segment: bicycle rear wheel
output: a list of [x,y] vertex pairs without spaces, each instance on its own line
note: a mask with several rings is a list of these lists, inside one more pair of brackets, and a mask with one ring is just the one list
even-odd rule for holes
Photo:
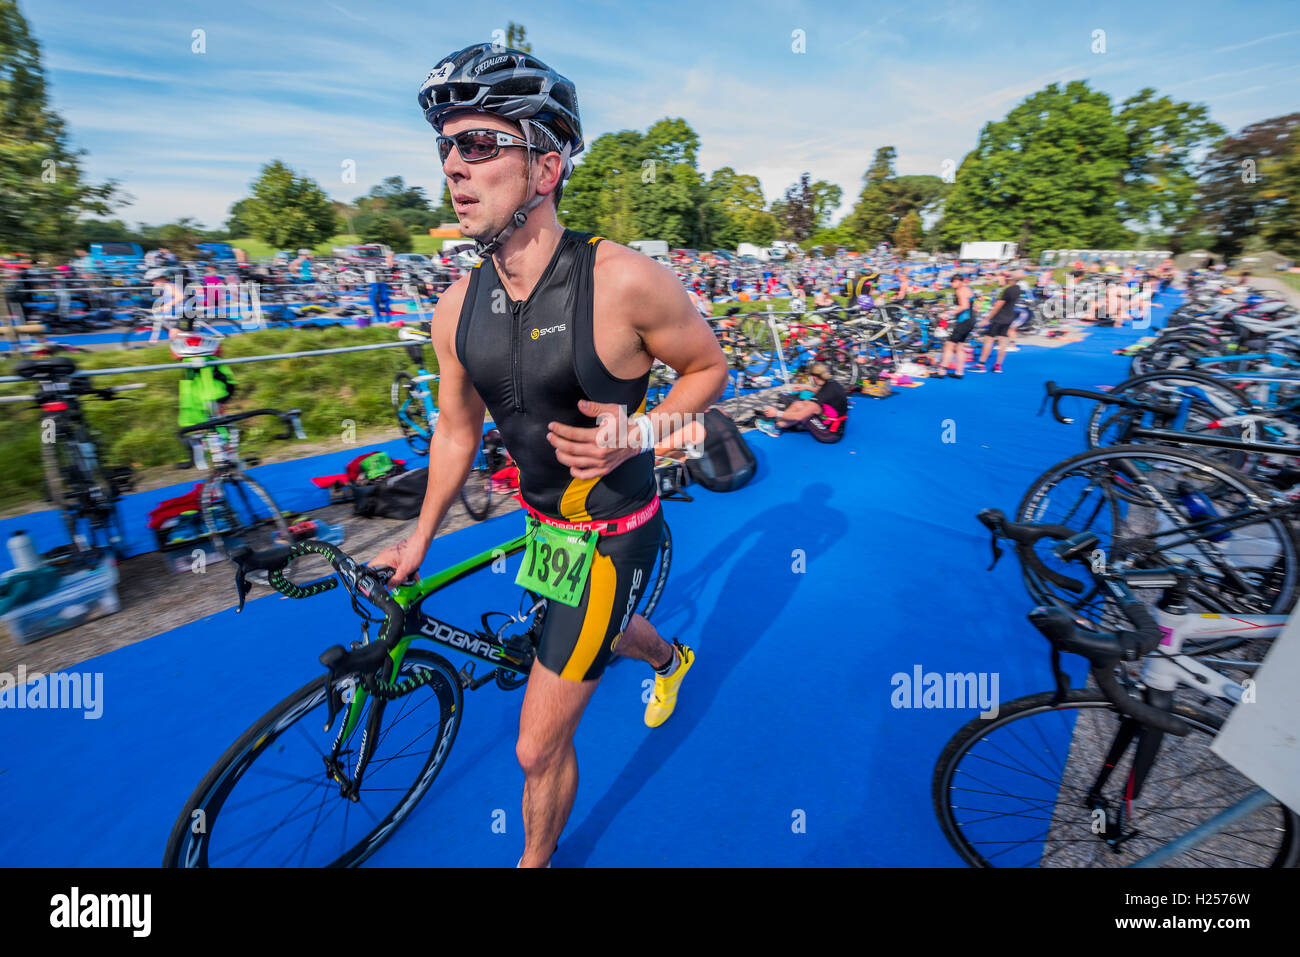
[[[372,753],[356,802],[343,797],[326,764],[348,708],[335,717],[335,728],[322,732],[328,710],[325,675],[301,687],[257,721],[222,755],[192,794],[177,818],[164,852],[163,867],[237,866],[241,867],[356,866],[365,861],[404,820],[433,783],[451,750],[462,714],[463,692],[457,673],[445,659],[424,650],[407,649],[397,679],[428,678],[428,683],[393,701],[366,700],[364,713],[339,751],[342,770],[352,781],[359,752],[364,748]],[[370,741],[365,730],[374,709],[380,707],[378,733]]]
[[278,536],[288,542],[288,524],[276,503],[260,484],[244,473],[217,476],[205,482],[201,496],[201,507],[204,524],[213,545],[222,556],[228,557],[232,548],[243,545],[258,551],[270,548]]
[[[1256,786],[1209,749],[1223,719],[1180,703],[1173,710],[1193,727],[1185,738],[1166,735],[1138,800],[1125,800],[1134,748],[1129,746],[1102,789],[1093,790],[1123,717],[1099,692],[1073,688],[1061,705],[1053,708],[1051,691],[1004,703],[992,720],[976,717],[955,734],[942,751],[932,776],[932,800],[942,831],[965,863],[973,867],[1123,867],[1151,854],[1248,795]],[[1175,858],[1166,867],[1290,867],[1297,863],[1298,816],[1276,801]]]

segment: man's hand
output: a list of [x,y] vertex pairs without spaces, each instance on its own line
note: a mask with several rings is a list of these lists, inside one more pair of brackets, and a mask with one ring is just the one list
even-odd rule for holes
[[[579,401],[578,408],[583,414],[597,419],[597,428],[586,428],[549,422],[547,440],[556,450],[557,461],[570,467],[571,476],[578,479],[589,479],[602,477],[642,450],[641,431],[631,423],[622,406],[612,403],[598,403],[583,399]],[[620,429],[620,413],[625,417]]]
[[414,537],[405,539],[385,549],[366,565],[371,566],[385,566],[394,568],[394,574],[390,582],[395,585],[403,584],[417,574],[421,563],[428,550],[429,543]]

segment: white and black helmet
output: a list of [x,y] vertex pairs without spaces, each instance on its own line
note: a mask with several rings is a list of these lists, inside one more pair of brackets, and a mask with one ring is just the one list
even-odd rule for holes
[[[478,43],[451,54],[441,59],[424,79],[417,99],[427,121],[440,133],[445,119],[455,111],[469,110],[495,114],[519,123],[529,146],[560,153],[562,164],[560,189],[573,171],[572,158],[584,149],[575,85],[531,54],[490,43]],[[539,193],[517,210],[508,224],[487,242],[476,239],[478,255],[486,256],[494,252],[544,199]],[[532,172],[529,166],[530,189]]]
[[570,158],[584,150],[575,85],[529,53],[488,43],[478,43],[444,57],[425,78],[418,95],[418,101],[427,121],[441,132],[443,120],[450,112],[467,109],[493,113],[516,121],[527,120],[544,125],[559,147],[568,146]]
[[155,267],[145,272],[144,279],[148,282],[153,282],[162,279],[167,279],[171,277],[172,273],[168,269],[161,267]]

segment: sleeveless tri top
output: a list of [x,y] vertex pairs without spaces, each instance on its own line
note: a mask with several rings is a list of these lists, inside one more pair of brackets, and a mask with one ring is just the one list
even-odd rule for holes
[[628,416],[644,411],[649,372],[632,380],[614,377],[598,358],[594,341],[593,274],[598,236],[566,230],[529,298],[513,302],[502,284],[491,256],[474,266],[456,331],[456,354],[487,407],[519,469],[520,491],[526,504],[549,517],[577,521],[615,519],[634,512],[654,499],[653,455],[648,451],[634,456],[600,479],[574,479],[547,439],[549,421],[594,429],[596,420],[579,412],[579,399],[626,406]]

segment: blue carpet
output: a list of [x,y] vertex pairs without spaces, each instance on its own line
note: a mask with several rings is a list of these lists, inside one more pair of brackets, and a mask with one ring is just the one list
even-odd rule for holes
[[[745,490],[721,496],[693,486],[696,502],[664,504],[676,544],[673,572],[655,621],[697,649],[699,657],[669,723],[652,731],[642,724],[644,666],[623,660],[609,670],[577,731],[581,786],[554,862],[558,866],[945,866],[959,862],[938,829],[930,803],[930,774],[942,745],[976,710],[895,709],[891,676],[913,670],[996,673],[1000,701],[1046,689],[1050,681],[1045,643],[1024,620],[1029,604],[1011,559],[989,574],[989,539],[973,517],[984,506],[1012,510],[1029,482],[1051,464],[1083,448],[1081,431],[1035,415],[1046,378],[1088,387],[1125,378],[1129,360],[1111,354],[1139,333],[1098,328],[1085,342],[1054,349],[1026,347],[1009,358],[1005,371],[903,390],[888,400],[854,399],[845,440],[821,446],[805,435],[751,436],[761,472]],[[80,712],[0,711],[8,747],[0,763],[0,813],[25,825],[0,834],[0,863],[9,866],[155,866],[181,805],[212,762],[256,717],[318,672],[317,653],[355,637],[346,600],[338,591],[304,602],[269,596],[251,603],[241,617],[226,611],[79,666],[104,675],[104,716],[85,721]],[[513,865],[521,852],[520,775],[512,749],[522,693],[488,687],[467,695],[465,718],[448,764],[421,805],[372,860],[373,865]],[[478,574],[446,590],[430,611],[468,626],[483,609],[518,607],[511,575]],[[514,535],[518,516],[505,516],[436,541],[423,570],[428,572]],[[504,812],[505,834],[491,825]]]

